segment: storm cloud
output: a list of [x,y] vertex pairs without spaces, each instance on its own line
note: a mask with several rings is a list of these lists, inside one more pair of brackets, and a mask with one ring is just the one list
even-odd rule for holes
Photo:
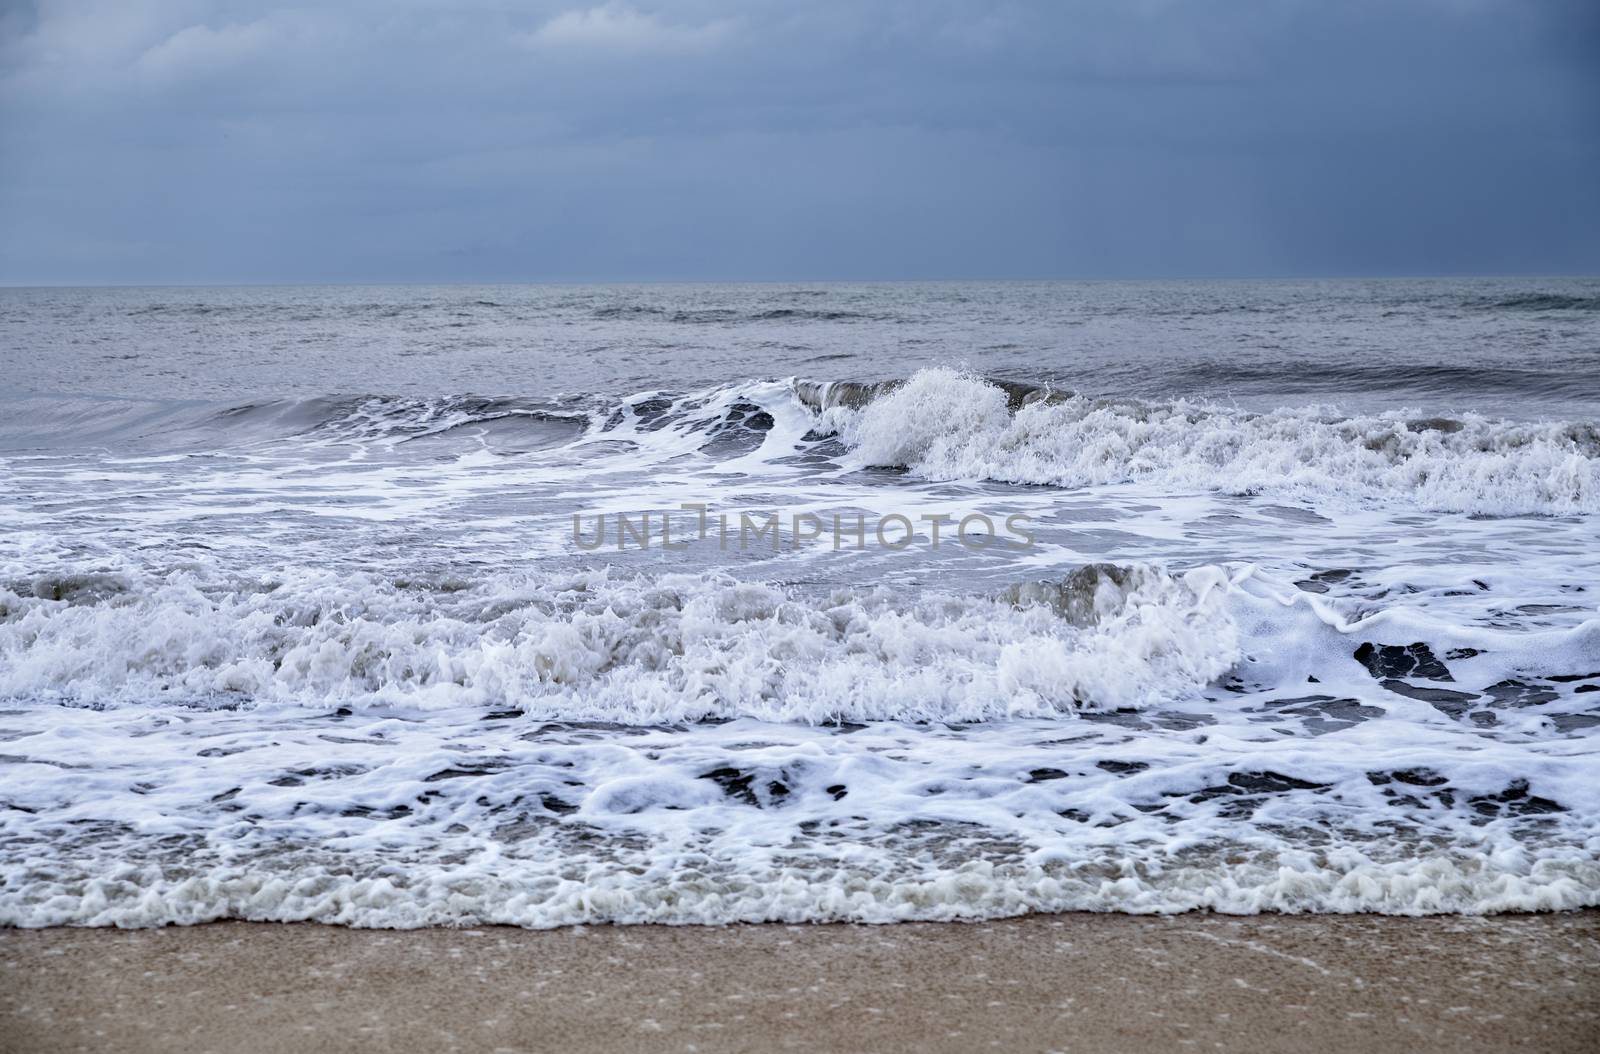
[[1198,1],[1174,0],[863,0],[647,2],[350,0],[272,5],[224,0],[53,0],[0,6],[0,282],[8,283],[1069,277],[1597,272],[1600,258],[1600,5],[1579,0]]

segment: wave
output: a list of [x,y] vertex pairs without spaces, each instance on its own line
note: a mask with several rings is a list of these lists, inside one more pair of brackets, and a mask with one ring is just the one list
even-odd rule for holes
[[11,401],[0,429],[0,449],[13,450],[111,447],[135,450],[157,449],[176,450],[218,449],[252,443],[285,440],[336,441],[357,444],[395,444],[469,429],[490,430],[509,440],[518,431],[521,439],[545,445],[571,439],[588,427],[591,409],[585,401],[517,398],[467,395],[428,398],[374,395],[339,395],[296,399],[274,399],[220,406],[210,403],[83,397],[26,397]]
[[1464,301],[1466,307],[1482,310],[1571,311],[1578,312],[1600,311],[1600,296],[1563,294],[1546,292],[1531,292],[1499,297],[1475,297]]
[[582,446],[597,438],[642,444],[650,432],[673,437],[669,446],[653,443],[640,457],[684,455],[790,457],[798,446],[854,467],[900,467],[934,480],[981,480],[1072,488],[1143,483],[1172,491],[1260,495],[1354,508],[1384,503],[1485,516],[1587,516],[1600,510],[1600,423],[1513,422],[1469,414],[1442,416],[1413,411],[1352,415],[1317,406],[1254,412],[1193,400],[1150,401],[1100,399],[1054,385],[933,368],[899,381],[742,381],[699,391],[552,398],[352,396],[275,400],[230,406],[125,400],[21,398],[0,423],[0,450],[119,447],[134,451],[195,451],[280,443],[392,447],[424,441],[461,440],[505,455],[568,447],[576,460],[591,456]]
[[523,438],[542,440],[541,446],[572,439],[588,425],[588,416],[578,403],[528,399],[464,395],[432,398],[381,396],[355,396],[273,401],[229,407],[199,423],[200,432],[216,429],[236,439],[244,432],[272,438],[293,437],[359,443],[398,443],[443,435],[460,430],[494,428],[504,437],[509,430],[517,430]]
[[1600,663],[1600,619],[1569,630],[1521,633],[1449,625],[1396,611],[1355,616],[1245,565],[1210,565],[1175,574],[1147,565],[1089,564],[1052,579],[1021,581],[992,595],[933,594],[909,598],[879,587],[814,595],[710,573],[625,577],[604,569],[551,577],[490,576],[480,581],[381,578],[298,571],[273,579],[230,580],[195,568],[165,572],[102,569],[52,573],[0,582],[0,696],[104,707],[158,700],[202,707],[268,703],[308,706],[516,707],[554,719],[642,724],[742,718],[815,724],[842,721],[982,721],[1138,710],[1191,698],[1232,678],[1267,684],[1335,683],[1410,676],[1452,681],[1461,706],[1492,705],[1490,686],[1515,676],[1585,676]]
[[1226,671],[1238,653],[1232,627],[1220,604],[1229,579],[1220,569],[1203,569],[1175,578],[1147,569],[1083,572],[1066,583],[1073,619],[1019,597],[926,599],[907,604],[882,591],[840,592],[821,599],[793,597],[780,588],[708,575],[616,580],[602,570],[550,581],[497,579],[472,587],[300,573],[282,582],[219,583],[186,571],[159,577],[98,573],[13,581],[0,591],[0,695],[102,706],[159,699],[205,707],[267,702],[307,705],[517,706],[558,718],[641,723],[744,717],[816,723],[842,720],[963,721],[1137,707],[1192,694]]
[[1592,364],[1569,360],[1549,369],[1472,365],[1382,363],[1378,364],[1314,361],[1268,364],[1209,359],[1188,364],[1163,364],[1162,376],[1175,392],[1213,392],[1234,395],[1269,394],[1277,398],[1287,393],[1318,393],[1336,397],[1353,393],[1388,392],[1450,404],[1467,397],[1518,395],[1557,400],[1600,387],[1600,358]]
[[1356,503],[1399,499],[1429,510],[1489,515],[1570,515],[1600,513],[1600,427],[1578,423],[1512,423],[1475,416],[1428,418],[1395,413],[1345,417],[1316,407],[1252,413],[1181,400],[1167,403],[1100,400],[1003,384],[951,369],[922,370],[904,382],[873,387],[795,383],[797,399],[820,412],[821,427],[839,434],[862,465],[902,467],[937,480],[982,480],[1075,487],[1144,482],[1175,489],[1275,495]]
[[509,305],[485,299],[412,299],[387,302],[342,302],[311,294],[302,299],[276,302],[249,299],[152,303],[123,311],[124,316],[131,318],[213,319],[222,320],[266,321],[274,323],[313,322],[337,319],[395,319],[418,320],[443,312],[461,313],[472,308],[503,308]]
[[596,308],[592,316],[600,320],[636,319],[665,321],[670,323],[695,325],[776,322],[892,322],[899,320],[897,316],[843,309],[803,308],[785,307],[752,309],[718,308],[672,309],[650,304],[613,304]]

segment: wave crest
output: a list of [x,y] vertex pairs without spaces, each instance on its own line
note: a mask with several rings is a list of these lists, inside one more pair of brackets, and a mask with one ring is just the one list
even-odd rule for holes
[[840,435],[863,465],[904,467],[935,480],[977,479],[1074,487],[1145,481],[1172,488],[1354,501],[1405,500],[1430,510],[1492,515],[1566,515],[1600,513],[1600,428],[1572,423],[1515,424],[1471,415],[1458,420],[1390,414],[1344,417],[1316,408],[1251,413],[1180,400],[1169,403],[1113,402],[1066,394],[1021,401],[991,381],[949,368],[921,370],[904,383],[861,400],[838,400],[821,408],[822,424]]

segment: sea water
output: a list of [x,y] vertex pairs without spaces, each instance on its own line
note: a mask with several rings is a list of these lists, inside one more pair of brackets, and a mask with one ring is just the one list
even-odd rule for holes
[[1060,910],[1486,912],[1600,905],[1600,280],[1446,281],[0,290],[0,924],[129,926],[240,918],[366,925],[967,919]]

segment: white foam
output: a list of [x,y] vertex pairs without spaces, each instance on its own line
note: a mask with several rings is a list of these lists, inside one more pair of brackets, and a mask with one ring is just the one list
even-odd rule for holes
[[[308,724],[257,714],[57,710],[12,717],[28,756],[7,786],[0,924],[160,925],[231,917],[396,927],[488,923],[547,926],[586,922],[887,921],[992,917],[1029,911],[1376,911],[1407,914],[1562,909],[1600,904],[1595,755],[1526,741],[1476,741],[1444,725],[1399,721],[1319,737],[1314,748],[1238,718],[1187,736],[1084,724],[1065,736],[1059,721],[1032,720],[955,730],[884,723],[846,732],[748,721],[620,735],[527,719],[485,723],[480,712],[370,714]],[[1569,806],[1540,829],[1431,802],[1410,808],[1367,776],[1399,768],[1437,773],[1455,796],[1502,794],[1512,773]],[[1227,809],[1242,798],[1189,796],[1239,773],[1291,773],[1322,787],[1270,795],[1253,816]],[[1120,776],[1099,766],[1109,760],[1146,769]]]
[[825,598],[795,598],[778,588],[707,574],[631,580],[596,571],[557,578],[498,576],[465,591],[403,587],[382,579],[301,572],[278,584],[216,582],[191,571],[118,579],[117,590],[101,596],[93,578],[62,599],[11,589],[0,590],[0,695],[59,699],[103,706],[159,699],[213,705],[235,701],[299,705],[525,706],[554,717],[643,723],[746,716],[775,720],[969,720],[1145,705],[1195,693],[1233,664],[1239,648],[1223,605],[1228,573],[1211,567],[1174,578],[1151,571],[1099,597],[1095,623],[1075,628],[1040,607],[1019,609],[997,599],[936,597],[905,606],[884,591],[840,592]]
[[0,816],[0,924],[151,925],[222,918],[306,919],[366,926],[951,919],[1058,910],[1478,912],[1600,905],[1600,734],[1591,726],[1556,734],[1553,715],[1582,710],[1572,682],[1542,682],[1551,701],[1498,709],[1499,723],[1483,728],[1383,686],[1354,655],[1360,645],[1428,641],[1448,662],[1453,681],[1416,681],[1478,700],[1505,679],[1600,670],[1600,619],[1538,631],[1455,624],[1407,608],[1364,614],[1343,600],[1311,596],[1245,565],[1168,575],[1151,568],[1078,575],[1056,608],[1049,588],[1026,589],[1023,607],[993,597],[926,594],[908,605],[878,591],[820,597],[712,576],[495,580],[447,589],[308,575],[253,591],[191,571],[156,580],[126,574],[8,589],[3,598],[6,805]]
[[1372,912],[1399,915],[1570,910],[1600,905],[1600,868],[1587,853],[1550,854],[1510,867],[1490,861],[1489,854],[1439,852],[1400,862],[1367,859],[1358,849],[1329,854],[1293,853],[1253,861],[1178,868],[1132,854],[1119,873],[1064,865],[1002,864],[979,860],[913,876],[883,872],[767,867],[721,876],[636,863],[643,875],[609,867],[592,869],[580,879],[564,878],[555,866],[518,861],[511,867],[415,867],[371,877],[350,875],[345,864],[284,874],[266,867],[230,866],[184,879],[168,878],[157,869],[129,867],[48,895],[0,896],[0,923],[23,926],[76,925],[136,927],[193,924],[221,919],[304,921],[382,928],[500,924],[537,928],[603,923],[693,924],[948,921],[989,919],[1035,912],[1104,911],[1155,915],[1202,909],[1232,914]]
[[1591,425],[1511,423],[1468,415],[1454,432],[1424,426],[1401,413],[1346,417],[1318,408],[1289,408],[1256,415],[1188,401],[1112,404],[1080,397],[1036,401],[1010,413],[1004,392],[980,378],[946,368],[920,370],[904,384],[859,410],[834,406],[822,416],[854,449],[855,458],[864,465],[902,466],[939,480],[971,479],[1081,487],[1139,480],[1182,490],[1275,495],[1347,502],[1396,501],[1424,509],[1498,515],[1600,513],[1600,436]]

